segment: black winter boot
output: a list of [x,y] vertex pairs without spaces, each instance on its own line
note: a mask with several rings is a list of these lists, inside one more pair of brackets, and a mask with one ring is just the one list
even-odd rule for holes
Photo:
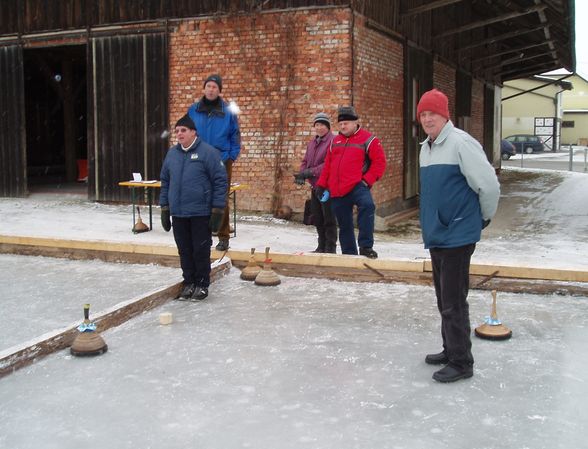
[[376,259],[378,256],[377,252],[374,251],[373,248],[361,248],[360,246],[359,250],[359,254],[369,258],[372,259]]

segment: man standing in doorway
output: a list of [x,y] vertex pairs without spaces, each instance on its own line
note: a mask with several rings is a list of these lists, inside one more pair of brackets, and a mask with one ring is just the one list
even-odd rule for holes
[[358,206],[358,234],[359,254],[374,259],[379,255],[373,249],[373,236],[375,221],[375,205],[370,190],[375,182],[383,176],[386,164],[385,155],[379,139],[360,126],[358,122],[359,117],[352,106],[338,108],[338,120],[339,134],[335,137],[327,154],[324,166],[316,186],[315,192],[322,202],[332,198],[332,205],[339,227],[339,241],[343,254],[358,255],[355,236],[353,216],[353,207]]
[[470,259],[481,236],[481,231],[489,224],[497,209],[500,192],[500,187],[493,167],[488,161],[480,144],[466,132],[456,128],[449,119],[448,98],[441,92],[434,89],[423,94],[417,106],[417,118],[428,137],[421,145],[420,158],[420,218],[424,246],[430,251],[437,304],[441,317],[441,329],[443,349],[440,353],[426,355],[425,363],[446,366],[433,374],[433,379],[442,382],[452,382],[473,376],[473,360],[471,346],[468,296]]
[[227,199],[222,222],[218,234],[219,242],[215,248],[220,251],[229,250],[230,228],[228,195],[230,188],[233,162],[238,158],[241,147],[239,126],[236,114],[223,99],[220,95],[223,86],[221,77],[217,73],[207,77],[204,82],[202,99],[191,105],[187,113],[195,124],[199,137],[205,142],[214,147],[219,151],[226,170],[229,188],[227,192]]

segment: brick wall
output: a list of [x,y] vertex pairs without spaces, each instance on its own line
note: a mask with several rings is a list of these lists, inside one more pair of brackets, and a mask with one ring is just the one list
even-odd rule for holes
[[357,16],[354,25],[354,56],[353,101],[363,126],[378,137],[382,143],[386,154],[387,164],[385,175],[374,187],[372,191],[378,210],[394,210],[395,203],[401,201],[403,196],[403,157],[404,151],[403,122],[404,87],[403,70],[403,45],[365,26],[363,18]]
[[455,97],[456,70],[453,68],[439,61],[434,61],[434,70],[433,83],[434,87],[446,94],[449,101],[449,108],[451,119],[455,121]]
[[472,82],[472,96],[471,111],[470,134],[483,145],[484,139],[484,86],[483,82],[474,79]]
[[335,117],[338,104],[349,103],[351,87],[351,10],[334,8],[249,15],[227,16],[182,22],[170,35],[170,122],[172,126],[193,101],[201,97],[203,80],[211,73],[219,73],[223,78],[223,96],[225,100],[234,100],[241,109],[239,121],[242,134],[242,154],[233,169],[233,181],[249,184],[250,189],[239,196],[240,209],[267,212],[280,205],[288,205],[296,211],[302,210],[304,199],[309,196],[309,188],[293,184],[292,171],[298,168],[311,135],[312,118],[315,113],[323,110]]

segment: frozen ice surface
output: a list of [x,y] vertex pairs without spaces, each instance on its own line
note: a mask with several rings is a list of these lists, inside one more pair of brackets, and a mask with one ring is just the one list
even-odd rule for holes
[[[436,368],[424,364],[425,353],[440,350],[439,319],[432,288],[411,285],[350,283],[321,280],[283,278],[280,287],[259,287],[239,279],[237,269],[211,286],[209,299],[201,303],[170,302],[103,334],[110,351],[96,358],[75,358],[63,350],[0,380],[0,447],[14,449],[64,449],[84,447],[139,448],[276,449],[363,448],[467,449],[504,448],[586,448],[585,426],[588,421],[587,396],[588,299],[582,298],[498,293],[498,313],[504,324],[513,329],[513,339],[501,342],[473,339],[473,351],[476,361],[474,378],[452,384],[438,384],[430,378]],[[470,295],[472,326],[478,326],[490,312],[491,293],[473,290]],[[174,323],[164,327],[157,322],[159,312],[173,312]]]
[[98,260],[88,261],[77,261],[54,258],[0,254],[0,351],[40,336],[45,333],[83,320],[83,307],[85,303],[91,303],[90,316],[107,308],[162,287],[181,281],[181,271],[177,268],[169,268],[152,265],[124,264],[106,263]]

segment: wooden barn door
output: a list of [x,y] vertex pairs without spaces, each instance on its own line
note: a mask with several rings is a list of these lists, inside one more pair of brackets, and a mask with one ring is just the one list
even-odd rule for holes
[[404,178],[404,200],[416,199],[419,192],[419,161],[420,143],[425,137],[416,118],[416,108],[421,95],[432,88],[433,64],[431,55],[421,50],[409,46],[405,52],[407,56],[405,62],[405,131]]
[[23,197],[27,195],[26,159],[26,144],[23,61],[22,47],[18,45],[0,47],[0,196],[7,197]]
[[118,186],[119,181],[132,179],[132,173],[140,172],[144,179],[158,179],[162,161],[169,142],[161,133],[168,128],[168,55],[166,33],[158,32],[149,34],[97,37],[91,38],[89,88],[91,92],[89,106],[91,119],[88,127],[89,155],[89,194],[92,199],[103,201],[127,201],[129,197],[128,189],[123,189]]

